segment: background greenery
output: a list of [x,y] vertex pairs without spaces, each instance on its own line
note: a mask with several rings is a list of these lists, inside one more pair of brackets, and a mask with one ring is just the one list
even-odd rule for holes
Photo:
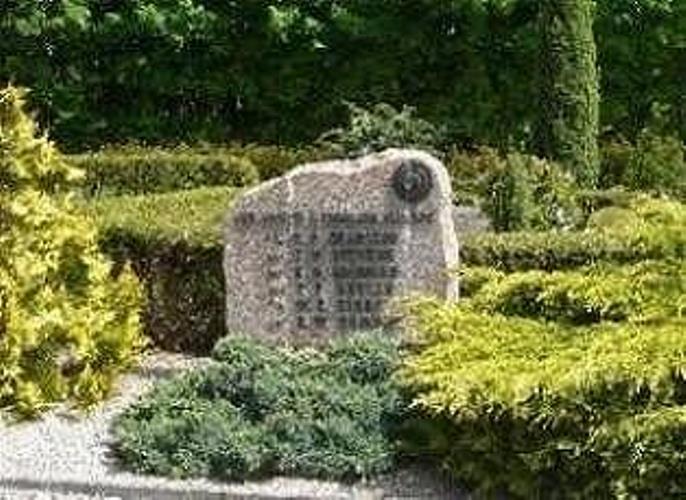
[[[532,139],[539,98],[532,77],[538,72],[537,0],[405,0],[301,1],[134,0],[125,2],[96,2],[88,0],[57,0],[43,3],[8,0],[0,11],[0,78],[33,88],[32,101],[39,106],[41,120],[63,147],[77,150],[112,142],[128,142],[135,139],[155,142],[253,140],[275,143],[308,142],[346,119],[346,100],[367,106],[380,102],[417,107],[420,116],[445,127],[452,143],[527,146]],[[665,127],[682,140],[686,137],[685,95],[686,37],[686,3],[648,0],[601,0],[596,3],[595,35],[601,72],[601,132],[606,135],[621,134],[632,142],[650,122],[655,103],[664,107]]]

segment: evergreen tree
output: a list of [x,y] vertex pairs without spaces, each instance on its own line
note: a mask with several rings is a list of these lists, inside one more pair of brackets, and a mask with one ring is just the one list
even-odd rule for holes
[[596,60],[596,48],[593,33],[593,19],[595,4],[593,0],[541,0],[540,5],[540,106],[537,135],[537,148],[540,155],[560,162],[574,174],[581,185],[591,187],[596,183],[599,167],[599,158],[597,141],[599,116],[599,87]]

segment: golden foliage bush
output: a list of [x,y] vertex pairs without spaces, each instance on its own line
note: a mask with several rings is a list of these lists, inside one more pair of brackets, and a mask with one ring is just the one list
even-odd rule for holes
[[673,249],[647,260],[626,264],[603,261],[569,270],[536,270],[508,272],[482,267],[462,270],[467,293],[458,304],[418,298],[408,304],[406,324],[415,346],[398,375],[415,395],[415,406],[423,415],[408,446],[439,457],[471,490],[489,497],[505,493],[508,498],[672,498],[686,490],[686,481],[681,473],[686,449],[686,262],[681,257],[686,208],[675,202],[645,198],[629,204],[636,224],[604,224],[592,231],[633,243],[636,252],[644,245]]
[[49,403],[69,398],[83,405],[89,405],[104,397],[111,388],[115,376],[132,362],[144,343],[139,330],[140,288],[132,273],[125,267],[114,280],[111,265],[98,253],[96,225],[74,207],[73,188],[83,172],[68,165],[47,138],[37,133],[34,123],[24,110],[24,90],[10,87],[0,91],[0,264],[0,406],[9,406],[23,414],[33,414]]

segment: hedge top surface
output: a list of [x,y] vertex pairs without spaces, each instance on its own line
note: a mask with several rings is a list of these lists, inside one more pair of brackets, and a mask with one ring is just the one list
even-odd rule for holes
[[98,221],[101,230],[109,234],[122,233],[135,238],[147,241],[162,241],[174,243],[183,243],[205,247],[213,247],[221,244],[221,228],[226,212],[240,190],[229,187],[206,187],[192,190],[151,195],[135,196],[107,197],[93,200],[87,205]]
[[258,170],[251,160],[227,149],[219,147],[195,148],[178,146],[174,148],[149,148],[130,146],[126,147],[110,148],[96,152],[70,156],[69,161],[83,169],[86,176],[82,184],[86,196],[121,195],[129,195],[170,192],[181,190],[212,186],[227,186],[242,187],[252,185],[259,180]]

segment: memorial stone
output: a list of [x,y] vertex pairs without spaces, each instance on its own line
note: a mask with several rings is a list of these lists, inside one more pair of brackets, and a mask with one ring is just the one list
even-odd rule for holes
[[421,293],[448,299],[457,299],[457,281],[451,270],[458,265],[458,250],[452,215],[450,180],[446,170],[436,158],[421,151],[393,149],[361,158],[304,165],[248,191],[235,202],[226,220],[224,264],[227,301],[226,319],[228,332],[251,334],[274,339],[311,340],[351,331],[378,327],[382,322],[385,309],[393,299],[412,293]]

